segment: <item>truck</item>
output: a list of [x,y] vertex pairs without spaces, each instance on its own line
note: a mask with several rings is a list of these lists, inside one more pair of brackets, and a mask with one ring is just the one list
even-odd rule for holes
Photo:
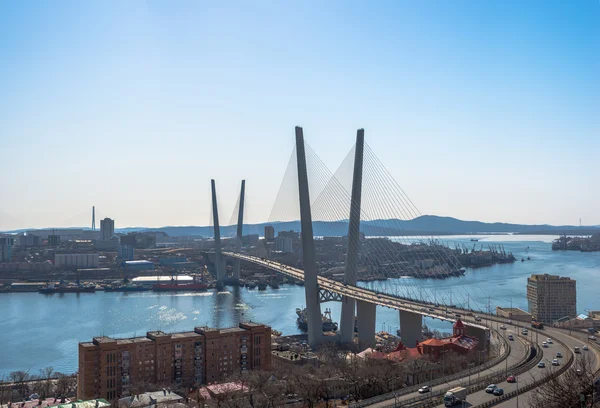
[[467,394],[467,389],[464,387],[456,387],[446,392],[444,396],[444,403],[445,407],[450,407],[457,403],[465,401]]

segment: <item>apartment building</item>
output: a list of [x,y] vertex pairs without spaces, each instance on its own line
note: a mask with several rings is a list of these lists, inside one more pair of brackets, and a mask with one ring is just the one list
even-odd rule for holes
[[534,320],[550,324],[561,318],[568,317],[574,317],[577,315],[576,306],[576,281],[567,277],[561,277],[556,275],[540,274],[535,274],[527,279],[527,297],[529,310]]
[[118,339],[107,337],[95,337],[92,342],[79,343],[78,399],[101,397],[109,401],[138,392],[149,386],[195,387],[200,385],[223,381],[235,373],[258,369],[271,370],[271,327],[255,323],[240,323],[238,327],[223,329],[216,329],[197,327],[192,332],[170,333],[159,331],[148,332],[145,337]]

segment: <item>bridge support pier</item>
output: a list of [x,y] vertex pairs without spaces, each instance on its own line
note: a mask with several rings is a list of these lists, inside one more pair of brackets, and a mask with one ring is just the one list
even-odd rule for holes
[[375,343],[376,309],[376,304],[360,300],[356,300],[357,310],[357,317],[358,339],[360,348],[373,347]]
[[308,328],[308,342],[311,347],[315,347],[322,343],[323,337],[322,319],[319,298],[319,290],[317,276],[317,271],[314,241],[310,203],[303,132],[301,127],[295,127],[297,162],[301,224],[301,235],[303,259],[303,265],[305,280],[306,311]]
[[417,342],[421,340],[422,334],[422,316],[421,314],[400,310],[399,314],[400,322],[401,339],[403,344],[407,347],[412,348],[416,346]]
[[215,264],[217,283],[217,287],[222,286],[224,277],[224,266],[222,262],[221,251],[220,231],[219,222],[217,202],[216,193],[215,180],[211,179],[212,202],[213,212],[214,237],[215,245]]
[[[244,210],[245,184],[245,180],[242,180],[241,187],[239,203],[238,222],[237,226],[236,243],[236,252],[239,253],[241,252],[242,238],[243,218]],[[240,277],[240,258],[235,258],[234,265],[233,278],[239,281]]]
[[[344,282],[348,285],[356,285],[357,281],[357,262],[360,243],[360,222],[361,200],[362,177],[363,163],[364,139],[364,129],[359,129],[357,133],[353,174],[352,191],[349,223],[348,232],[348,247],[345,268],[345,273]],[[354,330],[355,300],[344,296],[342,304],[340,323],[340,343],[349,343],[353,340]]]

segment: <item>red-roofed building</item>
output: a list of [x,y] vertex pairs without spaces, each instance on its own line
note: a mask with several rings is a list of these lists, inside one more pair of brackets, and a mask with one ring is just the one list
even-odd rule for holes
[[465,326],[459,318],[453,326],[453,336],[442,339],[429,339],[422,342],[417,346],[421,351],[422,354],[435,356],[438,359],[442,351],[453,351],[459,354],[467,354],[477,347],[479,340],[475,337],[464,335]]

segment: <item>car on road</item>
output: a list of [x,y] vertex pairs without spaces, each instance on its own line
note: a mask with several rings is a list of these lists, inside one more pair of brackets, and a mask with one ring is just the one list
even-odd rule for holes
[[480,322],[481,320],[482,319],[478,316],[475,316],[475,321]]
[[577,369],[576,372],[577,375],[581,376],[583,373],[581,369]]
[[582,348],[583,350],[588,351],[589,349],[587,345],[583,345]]
[[427,309],[431,312],[434,312],[436,310],[432,308]]
[[506,381],[509,383],[516,383],[517,379],[516,376],[512,375],[510,375],[507,379]]
[[424,386],[420,388],[419,388],[418,392],[421,394],[427,393],[430,392],[430,387],[428,386]]
[[578,347],[574,347],[574,352],[577,354],[581,353],[580,352],[580,348]]
[[514,338],[512,334],[509,334],[508,337],[509,340],[512,341],[514,340]]
[[503,394],[504,392],[502,388],[496,388],[495,390],[494,388],[493,395],[498,396],[504,395]]
[[557,352],[556,354],[556,358],[561,358],[563,357],[561,352]]
[[549,347],[547,342],[544,341],[542,344],[543,349],[544,348],[548,348]]
[[553,344],[553,342],[551,338],[547,338],[546,342],[549,344]]
[[521,335],[528,335],[528,331],[527,329],[523,329],[521,333],[523,334]]
[[473,316],[473,313],[471,312],[466,313],[467,316]]
[[596,336],[593,335],[588,337],[590,341],[591,340],[595,341],[597,340]]
[[487,386],[485,390],[486,393],[493,393],[495,389],[499,388],[495,384],[491,384]]
[[557,360],[559,359],[553,359],[552,361],[552,365],[555,366],[556,366],[560,365],[559,361]]
[[545,363],[540,361],[537,366],[539,368],[545,368]]
[[461,318],[461,315],[459,314],[455,314],[456,319],[457,318]]
[[500,328],[500,329],[505,330],[506,330],[506,326],[505,325],[501,325]]

